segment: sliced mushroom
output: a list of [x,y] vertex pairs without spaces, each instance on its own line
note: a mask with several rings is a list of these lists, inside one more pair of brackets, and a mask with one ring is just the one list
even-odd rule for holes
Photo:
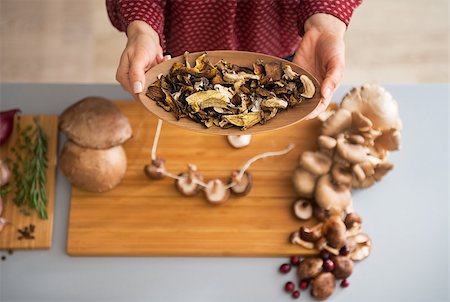
[[288,105],[288,102],[284,100],[277,97],[271,97],[266,99],[261,102],[261,107],[267,109],[286,109]]
[[283,71],[281,67],[281,64],[277,62],[269,62],[271,63],[266,63],[264,67],[265,69],[267,79],[268,78],[272,80],[272,81],[276,81],[280,80],[283,74]]
[[166,172],[165,165],[165,160],[161,159],[154,159],[156,160],[152,160],[151,164],[147,165],[144,167],[144,171],[145,175],[151,179],[155,179],[156,180],[164,178],[165,176],[164,172]]
[[322,175],[317,182],[317,186],[315,192],[315,198],[318,205],[323,208],[332,212],[336,212],[340,213],[344,211],[351,206],[352,202],[352,198],[351,193],[348,187],[344,186],[340,186],[333,183],[330,174]]
[[287,80],[294,80],[298,75],[297,73],[293,71],[290,65],[284,65],[283,67],[284,75],[283,73],[283,78]]
[[302,168],[297,168],[293,173],[292,179],[294,186],[294,188],[299,195],[300,197],[309,198],[313,197],[316,184],[317,176],[309,172]]
[[314,95],[316,90],[314,84],[309,77],[305,75],[301,75],[300,77],[300,81],[302,82],[304,89],[303,93],[300,95],[306,98],[312,98]]
[[227,187],[221,180],[217,179],[209,181],[206,185],[206,189],[205,187],[204,190],[207,200],[211,203],[216,204],[221,204],[228,200],[230,194],[230,190]]
[[252,137],[252,135],[229,135],[228,134],[227,139],[230,145],[237,149],[242,148],[249,145],[251,141]]
[[349,257],[353,260],[356,261],[360,261],[366,258],[370,255],[371,251],[371,247],[372,245],[370,237],[366,234],[359,234],[355,236],[353,236],[348,238],[348,244],[350,251]]
[[318,152],[304,151],[300,157],[300,166],[311,173],[318,176],[323,175],[329,172],[331,167],[332,163],[331,159],[327,156]]
[[232,193],[237,196],[244,196],[248,194],[251,190],[252,186],[252,175],[247,171],[241,176],[243,177],[239,177],[240,171],[233,171],[230,181],[233,184],[230,189],[231,189],[231,193]]
[[313,214],[313,207],[310,201],[302,199],[297,201],[294,204],[294,212],[297,218],[301,219],[302,220],[307,220],[311,218]]
[[196,195],[199,191],[200,187],[199,183],[203,182],[203,178],[198,171],[196,166],[192,164],[188,164],[188,171],[184,173],[179,174],[178,177],[175,181],[175,185],[177,189],[182,195],[187,196],[192,196]]

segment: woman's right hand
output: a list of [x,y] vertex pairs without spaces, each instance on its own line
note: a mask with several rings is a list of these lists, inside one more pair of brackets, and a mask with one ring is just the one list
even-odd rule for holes
[[128,42],[122,54],[116,76],[116,80],[120,83],[123,88],[133,94],[142,92],[145,85],[145,72],[151,68],[164,60],[163,51],[160,45],[159,36],[153,28],[143,21],[133,21],[127,28]]

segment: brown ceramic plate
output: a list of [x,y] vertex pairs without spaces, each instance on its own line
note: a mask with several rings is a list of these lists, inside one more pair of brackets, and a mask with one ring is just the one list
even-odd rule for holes
[[[146,93],[148,86],[155,82],[159,74],[167,75],[175,62],[184,63],[184,56],[179,56],[157,65],[149,70],[146,74],[146,82],[143,92],[137,95],[138,98],[148,110],[162,120],[186,129],[207,134],[222,135],[234,135],[253,134],[280,129],[297,123],[301,121],[316,108],[320,100],[320,86],[317,79],[297,65],[291,62],[273,56],[257,53],[241,51],[207,51],[207,58],[212,64],[216,64],[219,60],[223,59],[228,62],[241,66],[252,68],[252,64],[258,59],[262,59],[265,63],[274,62],[279,62],[283,65],[290,64],[293,71],[301,75],[307,75],[313,82],[316,88],[315,95],[311,98],[292,108],[279,112],[275,117],[264,124],[258,124],[244,131],[237,127],[225,129],[215,126],[207,128],[202,124],[195,122],[189,118],[182,118],[177,121],[172,112],[168,112],[158,106],[156,102],[147,97]],[[191,64],[195,66],[195,59],[204,52],[201,52],[188,54],[188,58]]]

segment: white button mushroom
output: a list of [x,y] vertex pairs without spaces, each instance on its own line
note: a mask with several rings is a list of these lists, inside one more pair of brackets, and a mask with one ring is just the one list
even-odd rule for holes
[[235,148],[242,148],[249,145],[251,141],[252,137],[252,135],[228,135],[227,138],[229,144]]

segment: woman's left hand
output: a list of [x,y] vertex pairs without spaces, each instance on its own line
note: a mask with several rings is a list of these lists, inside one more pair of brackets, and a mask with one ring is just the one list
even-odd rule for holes
[[321,99],[318,106],[306,119],[310,119],[315,117],[325,110],[328,106],[334,93],[342,80],[345,63],[345,46],[343,38],[347,26],[342,21],[331,15],[323,14],[315,14],[308,19],[305,23],[305,33],[295,54],[293,62],[310,72],[321,82]]

